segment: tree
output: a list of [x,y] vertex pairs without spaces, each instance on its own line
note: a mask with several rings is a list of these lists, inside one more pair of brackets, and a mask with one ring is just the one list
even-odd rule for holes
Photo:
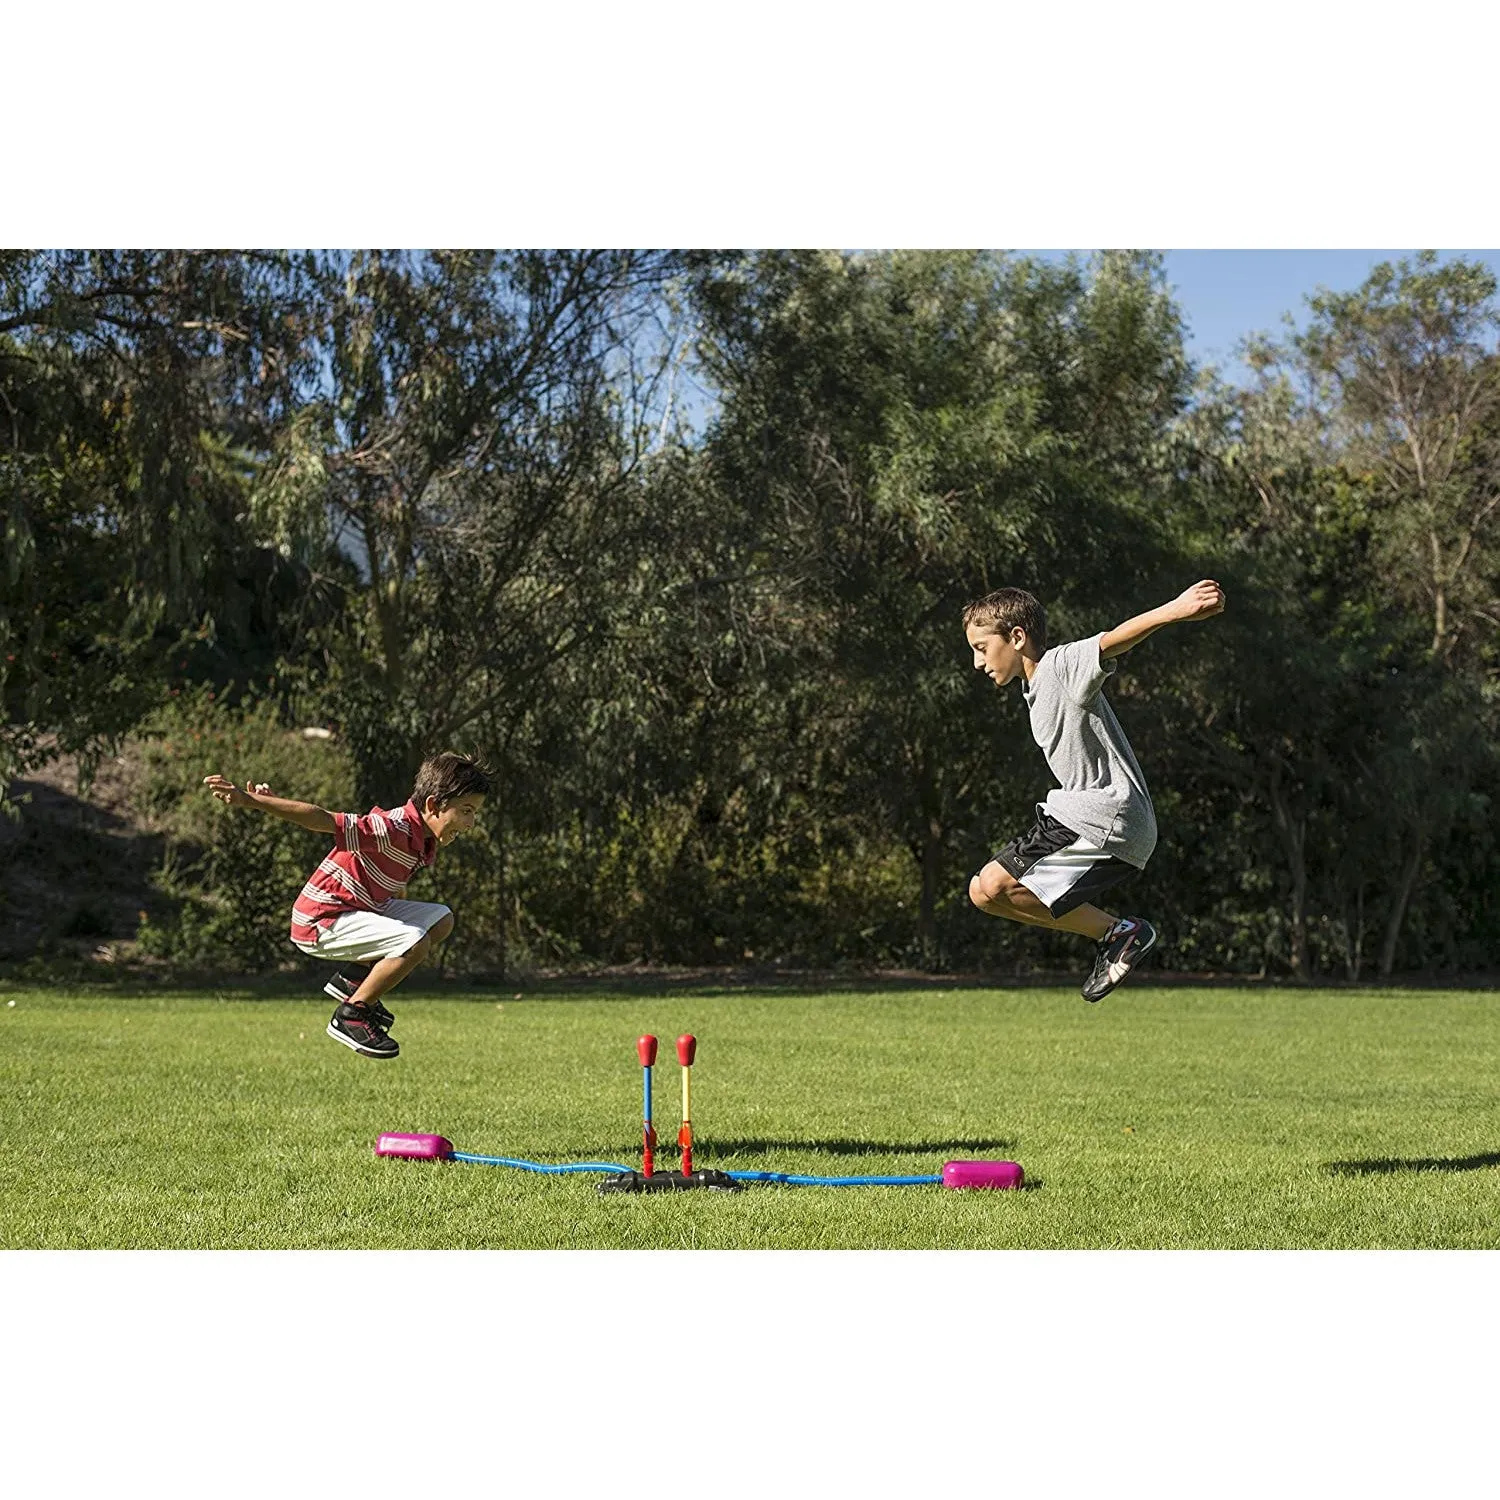
[[1314,320],[1293,345],[1308,371],[1323,382],[1325,413],[1351,463],[1373,474],[1381,501],[1374,513],[1376,543],[1391,582],[1402,596],[1430,613],[1432,656],[1446,664],[1479,632],[1500,628],[1496,586],[1500,573],[1500,450],[1494,440],[1500,414],[1500,363],[1493,348],[1500,323],[1495,277],[1483,266],[1460,259],[1442,266],[1430,250],[1409,261],[1379,265],[1359,290],[1346,294],[1321,293],[1309,299]]
[[588,639],[609,581],[631,565],[631,534],[640,522],[633,476],[646,451],[649,401],[617,379],[676,261],[661,252],[537,252],[326,256],[320,266],[323,298],[315,346],[323,376],[289,420],[255,495],[255,516],[288,550],[340,582],[347,603],[336,629],[324,633],[321,699],[351,737],[367,796],[389,796],[431,746],[481,740],[491,716],[515,715],[561,656]]
[[[1443,266],[1429,250],[1412,262],[1379,265],[1358,291],[1344,295],[1323,293],[1310,300],[1314,321],[1293,344],[1309,372],[1321,379],[1333,404],[1325,409],[1349,464],[1372,474],[1380,501],[1371,511],[1375,554],[1396,597],[1427,609],[1431,627],[1429,655],[1442,668],[1462,669],[1466,662],[1491,654],[1500,619],[1500,367],[1493,348],[1500,321],[1495,278],[1486,268],[1460,259]],[[1445,827],[1445,807],[1463,804],[1466,759],[1441,754],[1437,758],[1461,779],[1456,800],[1427,795],[1408,801],[1400,878],[1381,949],[1380,972],[1390,974],[1402,922],[1429,846]],[[1454,791],[1451,775],[1431,786]]]
[[[959,618],[963,601],[1004,581],[1029,584],[1054,604],[1062,628],[1078,591],[1118,571],[1135,535],[1149,531],[1149,503],[1166,425],[1186,397],[1180,328],[1152,258],[1117,254],[1059,268],[984,254],[920,253],[858,256],[799,252],[758,255],[700,285],[708,371],[723,393],[723,415],[709,438],[711,462],[726,505],[751,511],[762,530],[764,566],[806,615],[797,646],[802,669],[826,678],[817,730],[838,746],[843,795],[903,841],[920,876],[916,940],[927,961],[937,958],[939,906],[959,887],[957,860],[979,855],[977,824],[998,802],[1016,817],[1029,802],[1034,754],[1020,714],[1002,710],[997,756],[994,708],[968,679]],[[1021,775],[995,776],[997,763],[1028,767]]]
[[1493,283],[1460,265],[1433,272],[1426,256],[1417,269],[1379,267],[1359,294],[1315,297],[1313,327],[1287,346],[1257,340],[1249,354],[1259,380],[1246,391],[1207,390],[1186,426],[1205,464],[1198,491],[1204,533],[1217,537],[1243,579],[1221,664],[1204,665],[1200,725],[1192,737],[1228,782],[1265,805],[1274,858],[1287,870],[1287,916],[1292,972],[1310,978],[1318,923],[1341,932],[1347,971],[1359,973],[1367,921],[1381,923],[1376,962],[1382,977],[1393,972],[1401,931],[1434,847],[1464,829],[1488,753],[1474,728],[1487,716],[1476,680],[1462,665],[1482,658],[1489,629],[1482,620],[1488,545],[1481,454],[1493,413],[1486,356],[1475,341]]
[[0,507],[4,507],[5,589],[0,598],[0,796],[10,777],[63,748],[88,758],[139,718],[195,645],[200,656],[253,649],[253,637],[272,642],[262,661],[275,658],[276,599],[293,596],[283,569],[241,529],[249,472],[293,383],[302,355],[298,263],[286,256],[137,251],[133,252],[7,252],[0,259]]

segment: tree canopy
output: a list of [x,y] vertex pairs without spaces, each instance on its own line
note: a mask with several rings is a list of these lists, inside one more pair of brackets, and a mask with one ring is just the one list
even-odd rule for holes
[[[992,252],[662,251],[6,252],[0,257],[1,785],[63,750],[89,757],[133,734],[170,744],[189,699],[198,743],[270,745],[268,723],[331,729],[361,802],[404,798],[416,762],[436,748],[475,748],[495,765],[502,787],[480,836],[444,857],[452,898],[469,906],[460,961],[486,966],[576,958],[996,966],[1049,962],[1067,949],[976,916],[964,897],[968,875],[1026,822],[1048,783],[1020,704],[972,673],[959,619],[965,601],[1008,583],[1044,600],[1054,641],[1100,631],[1210,575],[1226,585],[1232,609],[1210,627],[1160,633],[1129,657],[1110,691],[1150,782],[1165,835],[1138,897],[1162,916],[1164,962],[1183,968],[1343,975],[1492,964],[1500,875],[1494,816],[1500,628],[1500,303],[1484,266],[1430,255],[1377,268],[1356,292],[1312,295],[1303,331],[1252,345],[1246,386],[1193,369],[1158,255],[1116,251],[1058,262]],[[216,898],[208,857],[196,896],[177,867],[154,941],[170,953],[174,916]],[[690,376],[713,396],[705,422],[685,424],[677,391]],[[277,961],[270,937],[239,934],[233,961]],[[186,796],[180,766],[157,781]]]

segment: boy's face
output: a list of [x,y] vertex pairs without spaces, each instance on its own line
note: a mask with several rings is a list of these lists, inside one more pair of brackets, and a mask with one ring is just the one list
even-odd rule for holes
[[439,809],[433,797],[426,798],[423,813],[424,822],[441,845],[447,845],[458,835],[472,830],[485,799],[482,794],[473,793],[461,796]]
[[1006,634],[998,633],[995,628],[976,624],[969,625],[966,632],[968,643],[973,651],[975,669],[982,671],[1002,688],[1023,673],[1023,650],[1026,640],[1026,632],[1021,627],[1014,627]]

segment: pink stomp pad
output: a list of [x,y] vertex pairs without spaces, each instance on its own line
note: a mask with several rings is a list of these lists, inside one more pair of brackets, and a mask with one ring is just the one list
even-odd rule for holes
[[430,1134],[383,1133],[375,1146],[376,1155],[424,1159],[444,1159],[452,1153],[453,1145],[443,1136]]
[[942,1184],[947,1188],[1015,1189],[1022,1186],[1024,1179],[1023,1169],[1018,1163],[1006,1161],[960,1160],[946,1162],[942,1172]]

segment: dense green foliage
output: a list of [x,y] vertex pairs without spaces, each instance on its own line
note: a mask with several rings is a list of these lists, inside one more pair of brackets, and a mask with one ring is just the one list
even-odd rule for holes
[[[193,800],[205,771],[277,781],[288,796],[399,801],[426,751],[479,749],[501,786],[479,835],[446,852],[427,890],[459,914],[447,963],[482,970],[579,959],[1003,967],[1078,961],[1077,942],[981,918],[966,903],[966,877],[1025,822],[1049,783],[1015,691],[1000,697],[971,670],[958,615],[967,598],[1009,582],[1043,598],[1055,641],[1105,629],[1211,575],[1231,599],[1221,620],[1161,632],[1128,656],[1110,692],[1154,789],[1164,840],[1130,902],[1161,919],[1169,966],[1345,977],[1493,966],[1499,929],[1500,387],[1494,278],[1463,259],[1381,266],[1356,293],[1315,296],[1303,334],[1254,349],[1255,381],[1239,390],[1191,368],[1157,257],[1119,251],[1061,264],[986,252],[534,252],[433,254],[9,253],[0,262],[0,480],[6,586],[0,600],[0,783],[60,748],[88,756],[132,733],[151,744],[150,812],[172,832],[160,883],[172,913],[143,934],[158,955],[257,967],[289,958],[281,926],[314,841]],[[265,878],[249,889],[216,850],[265,846]],[[680,390],[691,375],[716,398],[705,427],[683,423]],[[329,744],[288,737],[309,724],[335,732]]]
[[[6,987],[0,995],[0,1135],[17,1147],[0,1156],[0,1248],[1496,1248],[1497,1117],[1490,1083],[1500,1062],[1500,1010],[1495,992],[1155,988],[1140,982],[1093,1008],[1070,989],[890,989],[874,993],[725,990],[655,995],[409,992],[394,1004],[404,1053],[396,1065],[362,1062],[324,1037],[325,1006],[245,992],[135,996]],[[830,1175],[923,1174],[964,1155],[1021,1161],[1032,1191],[963,1194],[935,1187],[751,1188],[736,1196],[599,1197],[595,1178],[375,1158],[370,1148],[383,1130],[442,1132],[464,1151],[554,1161],[637,1159],[640,1098],[635,1036],[698,1034],[692,1106],[699,1163]],[[664,1141],[674,1135],[679,1095],[670,1069],[657,1080],[656,1123]]]
[[156,883],[164,914],[143,923],[139,942],[146,953],[203,967],[226,961],[246,970],[260,970],[285,956],[288,902],[330,846],[327,838],[284,821],[270,818],[232,819],[220,816],[218,806],[201,793],[203,765],[254,766],[256,779],[276,793],[295,787],[297,796],[319,805],[345,807],[353,801],[353,767],[342,745],[285,730],[269,701],[243,708],[223,708],[210,688],[200,688],[175,699],[143,725],[145,772],[139,792],[141,808],[164,833],[164,852]]

